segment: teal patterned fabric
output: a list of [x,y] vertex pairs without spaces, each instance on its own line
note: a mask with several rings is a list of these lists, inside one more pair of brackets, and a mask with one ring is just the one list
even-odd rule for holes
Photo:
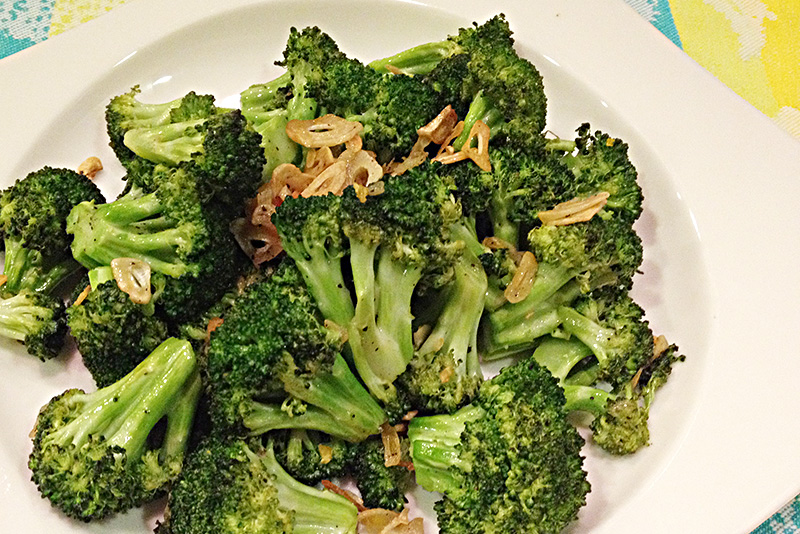
[[10,55],[47,39],[49,30],[52,11],[55,0],[0,0],[0,58]]
[[[0,0],[0,59],[13,54],[47,39],[55,0]],[[625,0],[633,9],[660,31],[678,47],[683,48],[670,8],[669,0]],[[750,534],[794,534],[800,532],[800,497],[797,497],[757,528]]]

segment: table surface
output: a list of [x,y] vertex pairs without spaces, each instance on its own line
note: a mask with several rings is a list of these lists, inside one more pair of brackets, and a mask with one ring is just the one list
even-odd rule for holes
[[[741,97],[770,118],[780,127],[800,141],[800,3],[796,0],[623,0],[633,9],[691,57]],[[0,0],[0,59],[13,54],[99,16],[131,0]],[[792,534],[800,531],[800,496],[798,496],[758,527],[752,534]]]

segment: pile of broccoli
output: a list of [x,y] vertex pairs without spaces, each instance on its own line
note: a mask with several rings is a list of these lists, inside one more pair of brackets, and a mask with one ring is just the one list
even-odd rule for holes
[[[68,517],[95,522],[169,495],[159,534],[317,532],[356,533],[360,511],[376,507],[401,513],[408,504],[405,495],[415,484],[442,495],[435,508],[441,533],[559,532],[575,521],[590,489],[583,463],[584,432],[596,446],[614,455],[631,454],[649,444],[648,415],[656,393],[683,355],[654,332],[629,292],[642,261],[642,243],[634,227],[644,201],[626,143],[583,124],[573,140],[545,136],[546,99],[538,69],[517,54],[508,22],[501,15],[447,37],[368,64],[347,56],[320,28],[292,29],[275,79],[244,89],[240,109],[217,108],[213,96],[190,93],[167,103],[142,103],[138,86],[110,100],[105,115],[111,148],[125,169],[125,189],[108,202],[90,178],[72,170],[44,167],[0,193],[0,228],[6,253],[0,298],[0,335],[22,342],[29,353],[45,361],[58,356],[70,335],[98,390],[70,389],[54,397],[38,414],[29,466],[41,494]],[[290,194],[270,199],[270,218],[283,252],[268,262],[254,264],[231,229],[271,184],[273,170],[305,164],[311,150],[289,135],[286,126],[331,114],[361,123],[359,146],[385,168],[378,187],[347,186],[338,194]],[[479,126],[489,131],[488,159],[483,166],[469,158],[441,159],[432,144],[418,163],[397,173],[392,165],[419,149],[423,129],[450,107],[463,122],[463,134],[453,133],[451,152],[477,150],[468,135]],[[503,359],[504,369],[495,377],[484,377],[481,362]],[[338,480],[354,481],[358,495],[337,488]]]

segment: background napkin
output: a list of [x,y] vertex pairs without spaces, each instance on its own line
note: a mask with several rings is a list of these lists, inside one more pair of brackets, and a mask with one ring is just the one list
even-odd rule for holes
[[[624,0],[644,18],[686,53],[744,99],[770,118],[780,127],[800,141],[800,0]],[[0,59],[103,14],[131,0],[0,0]],[[800,532],[800,495],[758,527],[752,534],[791,534]]]

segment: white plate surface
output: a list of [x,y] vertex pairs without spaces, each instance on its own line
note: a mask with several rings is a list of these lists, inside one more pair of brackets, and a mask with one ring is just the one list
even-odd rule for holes
[[[748,532],[800,491],[800,426],[793,414],[800,353],[794,340],[800,325],[800,145],[701,69],[621,2],[582,0],[567,2],[507,1],[502,9],[513,28],[520,51],[542,70],[549,99],[548,128],[567,138],[583,120],[627,141],[646,195],[645,212],[637,225],[645,242],[645,262],[633,288],[657,333],[663,333],[688,356],[655,402],[651,417],[653,445],[630,458],[611,458],[587,446],[586,466],[594,488],[573,532]],[[175,98],[190,90],[215,94],[221,105],[236,105],[239,92],[248,85],[271,79],[279,72],[272,64],[280,55],[290,26],[318,25],[333,36],[347,54],[365,61],[443,37],[472,22],[486,20],[501,9],[477,0],[371,1],[287,1],[139,0],[0,62],[0,187],[44,165],[74,167],[90,155],[99,156],[107,166],[98,183],[111,197],[121,189],[121,170],[105,140],[103,110],[108,99],[139,83],[143,99],[155,102]],[[52,534],[90,532],[144,533],[159,510],[155,505],[91,527],[64,519],[40,498],[27,472],[28,434],[40,406],[68,387],[91,387],[91,380],[76,357],[64,357],[42,364],[29,358],[19,346],[0,345],[0,520],[3,530]]]

